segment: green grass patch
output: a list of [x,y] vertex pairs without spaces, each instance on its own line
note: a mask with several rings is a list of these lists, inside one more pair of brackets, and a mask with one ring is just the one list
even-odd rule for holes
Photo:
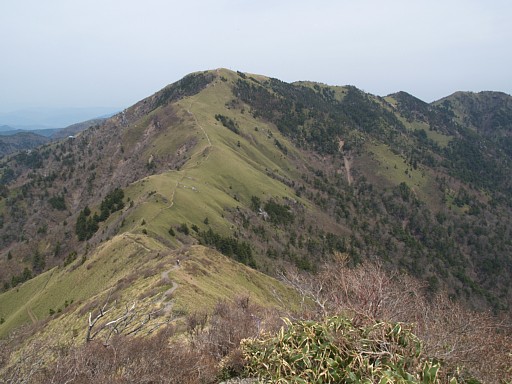
[[[190,247],[185,250],[170,250],[154,239],[143,235],[125,233],[100,246],[81,266],[80,258],[65,268],[55,268],[1,295],[0,300],[4,322],[0,327],[0,337],[5,337],[10,331],[23,324],[44,320],[50,320],[37,337],[42,340],[46,337],[57,343],[67,343],[76,337],[79,343],[84,340],[88,313],[97,311],[104,303],[110,291],[118,301],[115,311],[121,313],[126,305],[134,304],[147,313],[157,310],[170,300],[161,295],[175,283],[179,286],[172,295],[175,314],[210,309],[220,300],[228,300],[241,295],[249,296],[252,301],[266,307],[285,307],[291,310],[298,310],[301,301],[296,292],[270,277],[236,262],[211,249],[199,245]],[[161,274],[169,270],[169,282],[162,281]],[[175,269],[176,257],[182,260],[180,268]],[[51,308],[56,314],[50,315]]]
[[443,148],[447,147],[450,142],[453,138],[452,136],[449,136],[436,131],[434,131],[429,129],[425,129],[428,138],[436,143],[441,147]]
[[421,199],[430,201],[433,197],[433,193],[438,194],[433,190],[434,183],[430,174],[426,170],[421,167],[415,169],[411,166],[400,156],[392,152],[390,148],[386,145],[372,145],[367,149],[374,155],[374,159],[378,165],[374,170],[375,175],[384,179],[392,185],[396,186],[403,182],[407,184]]
[[203,310],[212,309],[219,300],[230,300],[238,296],[249,296],[252,301],[264,307],[284,307],[290,310],[298,310],[300,306],[300,298],[296,292],[270,277],[233,261],[213,250],[200,246],[193,246],[186,254],[180,268],[171,272],[170,277],[180,285],[176,292],[176,302],[175,307],[177,311],[191,312],[198,309],[199,304]]
[[109,287],[115,282],[143,265],[144,255],[164,249],[155,240],[127,234],[123,234],[101,245],[92,253],[86,257],[86,261],[82,264],[82,255],[78,256],[77,260],[67,267],[54,268],[28,281],[23,284],[0,295],[0,305],[5,322],[0,327],[0,337],[5,337],[9,331],[23,324],[48,318],[50,314],[50,309],[56,312],[60,309],[64,309],[65,302],[78,302],[87,300]]

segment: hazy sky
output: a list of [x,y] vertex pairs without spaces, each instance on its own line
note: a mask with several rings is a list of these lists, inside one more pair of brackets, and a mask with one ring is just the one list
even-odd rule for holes
[[381,95],[404,90],[426,101],[432,101],[460,90],[497,90],[512,94],[512,2],[508,0],[271,0],[217,0],[213,1],[185,0],[0,0],[0,112],[26,107],[126,107],[194,71],[222,67],[276,77],[285,81],[313,80],[334,85],[352,84],[368,92]]

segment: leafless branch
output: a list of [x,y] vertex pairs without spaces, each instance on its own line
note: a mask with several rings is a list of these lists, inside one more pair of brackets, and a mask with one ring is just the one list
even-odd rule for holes
[[108,295],[103,306],[99,309],[99,313],[97,315],[93,320],[92,317],[92,312],[89,312],[88,327],[86,335],[86,342],[90,341],[97,335],[98,331],[93,334],[91,334],[93,328],[99,320],[105,316],[108,313],[115,308],[116,301],[112,303],[111,307],[107,309],[110,299],[112,292],[112,290],[110,290]]
[[[93,317],[93,313],[89,312],[88,324],[86,338],[87,342],[97,339],[100,334],[104,334],[102,343],[106,346],[109,345],[112,336],[117,334],[132,335],[136,335],[143,329],[149,325],[151,321],[157,317],[158,312],[152,312],[148,313],[143,310],[136,310],[136,301],[130,305],[126,305],[124,311],[119,315],[112,319],[113,316],[109,316],[111,311],[116,308],[116,301],[110,303],[110,292],[105,302],[99,309],[97,315]],[[168,323],[168,320],[155,324],[151,324],[151,328],[148,332],[149,334],[163,324]]]

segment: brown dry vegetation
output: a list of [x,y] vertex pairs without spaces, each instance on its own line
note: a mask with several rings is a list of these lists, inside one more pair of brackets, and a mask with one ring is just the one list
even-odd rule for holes
[[[55,358],[51,363],[43,361],[42,357],[45,353],[45,345],[35,343],[31,353],[20,357],[4,374],[4,381],[10,383],[88,383],[92,382],[105,383],[217,383],[222,376],[241,374],[244,364],[239,350],[240,340],[250,337],[256,337],[261,330],[275,330],[282,324],[277,313],[263,309],[252,304],[247,297],[240,297],[231,302],[219,302],[211,314],[201,313],[193,313],[187,317],[184,325],[170,324],[151,337],[128,337],[121,335],[112,337],[107,345],[100,341],[94,340],[77,347],[62,346],[53,351]],[[9,358],[10,348],[19,341],[20,335],[9,343],[5,341],[1,349],[0,364],[6,364]]]
[[[416,335],[422,340],[425,354],[442,362],[442,371],[439,376],[439,382],[446,382],[448,377],[457,376],[460,382],[474,377],[484,383],[504,382],[512,380],[512,331],[510,324],[495,317],[491,313],[471,311],[440,293],[432,295],[425,291],[423,285],[409,277],[384,271],[380,265],[367,262],[353,268],[348,267],[339,259],[336,263],[323,266],[316,275],[306,275],[290,269],[282,274],[283,278],[301,292],[304,298],[304,308],[300,314],[281,313],[256,306],[246,297],[239,297],[232,302],[220,301],[211,313],[201,312],[188,314],[183,322],[165,325],[159,332],[147,337],[131,337],[120,335],[111,338],[108,346],[96,339],[77,347],[62,347],[54,350],[54,361],[49,364],[42,359],[45,346],[41,344],[33,345],[32,354],[23,356],[5,372],[4,381],[11,383],[25,382],[46,383],[133,382],[142,383],[157,382],[180,383],[214,383],[230,377],[243,375],[245,363],[240,350],[240,340],[257,337],[263,332],[274,332],[283,325],[282,316],[298,319],[319,319],[335,314],[341,314],[353,319],[354,324],[371,324],[378,321],[405,322],[411,324]],[[16,338],[1,347],[0,366],[8,363],[10,350],[17,344]],[[311,302],[316,303],[316,310],[311,309]]]
[[379,263],[365,262],[354,268],[349,268],[341,257],[337,262],[323,266],[316,276],[301,274],[296,270],[289,270],[282,275],[284,279],[301,291],[303,296],[314,301],[325,315],[329,315],[342,313],[363,324],[379,321],[404,322],[412,324],[415,334],[423,341],[426,354],[443,362],[443,373],[446,377],[457,372],[462,379],[473,377],[485,383],[493,383],[512,380],[512,325],[506,315],[499,318],[488,312],[479,312],[471,310],[459,303],[449,299],[447,294],[443,292],[432,294],[425,289],[425,284],[409,276],[385,271]]

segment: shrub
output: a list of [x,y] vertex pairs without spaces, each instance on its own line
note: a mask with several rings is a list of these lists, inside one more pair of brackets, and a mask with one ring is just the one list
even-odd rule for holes
[[273,382],[300,383],[358,382],[436,383],[440,364],[423,356],[420,342],[405,324],[380,322],[364,327],[357,326],[349,319],[335,315],[322,321],[301,321],[294,323],[286,319],[286,328],[282,328],[277,334],[242,341],[243,354],[247,362],[246,373],[251,376],[256,376]]
[[256,212],[260,209],[261,205],[261,199],[258,197],[253,195],[252,197],[251,195],[251,209]]
[[86,206],[83,211],[80,212],[77,218],[75,226],[75,232],[77,235],[79,241],[89,240],[96,232],[99,229],[97,221],[95,217],[90,217],[90,209]]
[[326,317],[342,313],[352,315],[354,323],[368,325],[383,321],[390,323],[401,322],[415,324],[414,332],[422,340],[424,353],[443,362],[439,375],[445,378],[458,374],[458,381],[476,379],[485,382],[508,382],[512,380],[510,345],[512,345],[512,329],[509,321],[494,317],[489,312],[475,312],[450,299],[447,293],[441,289],[434,295],[428,291],[428,287],[412,277],[389,272],[380,265],[366,261],[353,268],[347,266],[348,259],[346,255],[337,254],[337,262],[321,266],[315,275],[296,272],[289,270],[281,277],[318,306]]
[[204,245],[212,246],[226,256],[231,257],[238,261],[251,267],[256,269],[256,264],[252,253],[252,249],[249,243],[237,239],[233,237],[225,237],[215,232],[210,227],[208,230],[199,232],[200,242]]
[[[207,317],[205,313],[192,314],[185,318],[190,337],[177,337],[175,325],[168,324],[158,331],[153,332],[143,337],[132,337],[125,334],[113,335],[107,347],[99,340],[94,340],[79,346],[63,346],[53,349],[58,364],[41,365],[41,355],[49,351],[48,345],[34,345],[33,354],[23,356],[20,364],[31,364],[33,375],[29,382],[37,383],[62,382],[85,383],[109,383],[142,382],[191,384],[196,383],[217,383],[221,374],[226,376],[227,372],[220,372],[225,366],[230,372],[239,373],[244,368],[239,352],[239,344],[242,339],[256,336],[260,327],[261,309],[252,305],[247,297],[240,297],[233,303],[219,302],[209,317],[208,327],[204,327]],[[3,378],[10,382],[15,382],[20,369],[19,363],[9,368]],[[82,317],[98,306],[100,302],[96,301],[79,312]]]
[[283,205],[276,202],[272,200],[270,200],[265,203],[264,209],[270,217],[271,222],[277,225],[281,224],[286,225],[293,223],[294,219],[294,216],[290,209],[287,205]]
[[75,260],[76,260],[77,256],[77,255],[76,251],[72,251],[74,252],[69,253],[65,260],[63,265],[66,266],[70,264]]
[[32,278],[32,273],[26,266],[23,271],[20,275],[13,275],[11,278],[11,284],[10,284],[13,288],[22,283]]
[[188,225],[185,223],[183,223],[176,229],[180,232],[186,235],[189,235],[190,233],[190,231]]
[[220,122],[227,128],[236,134],[240,134],[239,126],[238,125],[235,121],[228,117],[223,115],[217,114],[216,113],[215,118],[215,119]]
[[60,210],[66,210],[67,207],[66,206],[65,201],[63,196],[52,196],[48,201],[50,205],[53,209]]
[[124,194],[123,189],[117,188],[108,193],[101,203],[100,208],[100,214],[95,213],[92,218],[90,217],[91,211],[87,206],[80,212],[75,225],[75,232],[80,242],[81,241],[88,240],[96,233],[99,228],[98,223],[107,220],[111,213],[118,211],[124,208],[124,201],[123,203]]

